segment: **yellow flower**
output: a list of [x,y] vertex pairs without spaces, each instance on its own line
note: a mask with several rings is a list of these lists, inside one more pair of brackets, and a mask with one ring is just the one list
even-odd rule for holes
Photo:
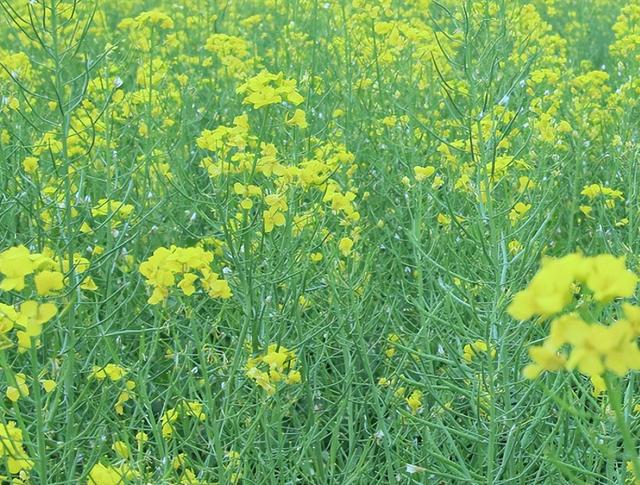
[[508,243],[508,249],[510,254],[516,254],[522,250],[523,248],[522,244],[517,240],[514,239]]
[[277,384],[281,382],[288,385],[297,384],[301,381],[301,375],[299,371],[295,369],[297,360],[294,352],[280,345],[274,344],[270,344],[266,352],[263,354],[253,358],[249,358],[245,366],[245,374],[251,379],[270,396],[274,395],[277,389]]
[[414,390],[410,395],[410,396],[406,398],[406,402],[413,414],[417,413],[422,406],[422,401],[423,393],[418,390]]
[[443,186],[445,182],[443,178],[439,176],[435,176],[432,183],[432,188],[437,190]]
[[437,217],[437,222],[443,226],[449,226],[452,222],[450,217],[448,215],[441,213],[439,213]]
[[19,373],[15,375],[16,386],[8,386],[6,393],[6,395],[12,402],[16,402],[22,397],[29,396],[29,389],[26,383],[26,377],[24,373]]
[[[148,300],[148,304],[157,304],[166,300],[169,296],[171,287],[178,286],[186,296],[192,295],[196,290],[194,283],[199,279],[200,283],[209,296],[215,298],[229,298],[233,295],[226,281],[219,279],[218,274],[212,272],[210,265],[215,255],[199,246],[183,248],[172,246],[168,248],[157,248],[147,260],[140,264],[140,273],[147,279],[147,284],[153,288],[152,292]],[[176,276],[183,276],[176,285]],[[242,186],[242,190],[246,189]]]
[[523,371],[523,376],[528,379],[535,379],[544,371],[557,371],[563,369],[566,362],[565,358],[557,352],[557,350],[548,346],[535,346],[529,348],[529,355],[533,362],[533,363],[526,366]]
[[592,375],[590,378],[593,387],[592,394],[595,398],[596,397],[602,394],[606,391],[606,384],[604,380],[601,376],[597,375]]
[[197,281],[198,277],[195,273],[185,273],[182,280],[177,285],[183,292],[187,296],[192,295],[196,290],[194,284],[195,281]]
[[301,373],[297,370],[293,370],[288,373],[288,374],[285,380],[286,385],[287,384],[297,384],[301,382]]
[[177,421],[179,417],[179,412],[176,408],[172,408],[164,412],[161,418],[161,422],[162,436],[165,438],[169,438],[173,435],[174,429],[174,425]]
[[80,288],[87,291],[94,291],[98,289],[98,288],[95,282],[92,278],[91,276],[87,276],[87,277],[83,279],[82,283],[80,284]]
[[22,472],[27,472],[33,468],[34,462],[30,459],[23,446],[23,437],[22,430],[17,427],[15,422],[10,421],[0,426],[0,457],[5,457],[7,470],[11,474],[18,474]]
[[252,104],[254,108],[258,109],[265,106],[272,104],[280,103],[282,99],[277,90],[270,86],[262,86],[261,89],[250,94],[243,101],[248,104]]
[[18,348],[19,352],[23,352],[30,348],[32,343],[31,339],[39,336],[42,331],[42,326],[54,317],[57,313],[57,307],[52,303],[39,304],[35,301],[29,300],[22,303],[20,307],[20,311],[16,316],[16,324],[23,329],[16,333],[18,340]]
[[587,205],[580,205],[579,208],[580,212],[583,213],[586,217],[590,217],[593,209],[592,208],[591,206]]
[[435,173],[435,167],[431,166],[414,166],[414,172],[416,181],[421,182]]
[[53,391],[57,386],[56,382],[55,381],[50,379],[46,379],[46,380],[41,381],[42,386],[46,393],[49,393]]
[[348,237],[344,237],[339,241],[338,248],[342,255],[342,256],[346,257],[350,255],[351,252],[354,245],[354,241],[350,238]]
[[582,279],[585,271],[585,261],[581,254],[572,254],[561,258],[544,260],[541,268],[531,281],[526,289],[517,293],[507,310],[512,317],[522,321],[537,315],[544,317],[549,317],[561,311],[571,302],[573,295],[572,284],[577,279]]
[[38,158],[34,157],[26,157],[23,161],[22,163],[24,171],[29,174],[32,174],[38,171],[39,167],[39,162]]
[[[631,327],[631,328],[635,335],[640,335],[640,307],[627,303],[623,303],[622,307],[624,314]],[[1,313],[1,307],[0,310]]]
[[633,295],[639,278],[633,273],[625,268],[625,257],[617,257],[608,254],[604,254],[590,258],[590,265],[589,272],[586,283],[590,290],[594,292],[594,298],[599,301],[606,303],[618,297],[629,297]]
[[121,458],[124,459],[128,459],[130,456],[130,451],[128,446],[125,442],[121,441],[117,441],[112,444],[112,448],[117,455]]
[[275,227],[280,227],[285,225],[286,219],[283,213],[276,208],[270,208],[263,212],[264,230],[266,234],[272,232]]
[[20,291],[25,287],[24,277],[34,272],[35,267],[34,262],[31,254],[27,248],[23,246],[17,246],[0,253],[0,271],[5,277],[0,284],[0,290],[9,291],[13,290]]
[[201,280],[201,283],[204,289],[211,298],[218,298],[227,299],[231,298],[233,294],[227,281],[219,278],[219,274],[207,271],[203,271],[204,276]]
[[521,219],[531,208],[531,204],[526,204],[522,202],[517,202],[514,206],[510,212],[509,217],[512,224],[513,225]]
[[91,468],[88,477],[87,485],[123,485],[128,482],[128,479],[132,478],[136,475],[125,465],[119,467],[109,466],[98,463]]
[[115,364],[110,363],[102,367],[98,366],[94,366],[91,375],[88,377],[94,378],[98,380],[103,380],[108,378],[112,381],[118,381],[122,379],[126,374],[126,370],[122,367]]
[[519,184],[518,191],[521,193],[525,192],[528,189],[532,189],[536,187],[536,183],[528,177],[526,176],[520,176],[518,180]]
[[296,109],[293,116],[285,121],[286,124],[292,126],[296,126],[302,129],[308,128],[308,124],[306,120],[306,115],[304,111],[300,109]]
[[466,344],[463,349],[463,358],[466,362],[470,363],[473,359],[483,353],[488,354],[492,359],[496,354],[496,350],[488,345],[485,341],[481,340],[477,340],[470,344]]
[[63,274],[57,271],[44,270],[38,273],[34,278],[37,293],[41,296],[46,296],[53,292],[60,290],[64,287],[63,278]]
[[125,385],[125,389],[119,394],[116,404],[115,403],[114,408],[117,414],[120,415],[124,414],[124,404],[134,397],[133,391],[136,386],[135,382],[131,380],[127,380]]
[[18,318],[18,314],[15,309],[11,306],[0,303],[0,335],[4,334],[12,330]]

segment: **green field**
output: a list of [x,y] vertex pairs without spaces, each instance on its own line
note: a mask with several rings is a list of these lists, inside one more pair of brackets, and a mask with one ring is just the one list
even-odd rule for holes
[[640,347],[640,306],[635,306],[640,265],[640,0],[0,0],[0,482],[10,484],[365,484],[640,484]]

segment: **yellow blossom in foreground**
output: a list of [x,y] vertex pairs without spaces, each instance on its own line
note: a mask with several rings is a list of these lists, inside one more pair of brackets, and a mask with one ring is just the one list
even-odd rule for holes
[[61,290],[64,286],[63,281],[63,274],[57,271],[52,271],[47,270],[39,272],[34,278],[37,293],[42,296],[46,296],[53,292]]
[[625,268],[625,258],[605,254],[592,257],[588,257],[575,253],[560,258],[543,260],[542,266],[533,278],[526,289],[517,293],[507,310],[512,317],[521,320],[529,319],[534,316],[549,317],[560,312],[571,303],[573,296],[574,282],[584,283],[588,289],[592,291],[595,299],[600,302],[607,303],[615,298],[628,297],[634,293],[638,280],[637,276]]
[[130,457],[130,450],[128,446],[125,442],[121,441],[117,441],[113,443],[112,448],[117,455],[121,458],[126,459]]
[[87,485],[123,485],[136,476],[130,469],[128,466],[124,465],[118,467],[106,465],[99,463],[91,468],[88,477]]

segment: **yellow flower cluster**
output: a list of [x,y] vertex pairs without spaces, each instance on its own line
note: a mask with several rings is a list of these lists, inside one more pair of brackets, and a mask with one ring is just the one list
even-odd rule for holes
[[108,379],[114,382],[121,380],[126,374],[126,370],[122,367],[116,364],[109,363],[103,367],[98,366],[94,366],[91,375],[88,377],[98,380],[103,380]]
[[267,71],[263,71],[249,79],[243,84],[236,89],[236,93],[245,95],[244,104],[251,104],[256,109],[273,104],[280,103],[285,100],[297,106],[305,100],[297,91],[297,82],[294,80],[285,79],[283,73],[275,74],[270,73]]
[[529,354],[533,362],[524,369],[524,376],[533,380],[544,371],[577,370],[591,379],[596,389],[604,388],[603,376],[607,371],[623,377],[629,370],[640,370],[640,350],[636,341],[640,335],[640,308],[627,303],[623,305],[624,318],[616,320],[607,325],[596,321],[598,313],[603,306],[617,298],[626,298],[633,295],[638,281],[637,276],[626,268],[625,258],[606,254],[590,257],[576,253],[555,259],[546,259],[526,289],[517,293],[507,311],[516,319],[527,319],[534,316],[549,317],[559,314],[571,306],[574,296],[580,289],[576,284],[583,285],[597,305],[591,310],[587,297],[575,310],[556,317],[551,322],[549,335],[542,345],[530,347]]
[[[581,316],[576,313],[571,313],[558,317],[552,321],[549,335],[543,345],[531,347],[529,353],[533,362],[524,369],[524,376],[533,380],[544,370],[554,371],[565,369],[570,371],[576,369],[583,374],[591,377],[597,388],[605,371],[609,371],[622,377],[630,370],[640,370],[640,350],[636,341],[640,335],[640,308],[625,304],[625,319],[618,320],[609,325],[585,322]],[[562,349],[569,347],[568,356]]]
[[130,218],[134,210],[133,205],[110,199],[101,198],[91,210],[91,213],[94,218],[101,217],[108,217],[112,228],[116,228],[123,222]]
[[58,311],[56,305],[52,303],[39,303],[33,300],[28,300],[21,303],[17,311],[13,306],[0,303],[0,347],[5,348],[12,346],[11,341],[6,334],[16,327],[20,329],[16,333],[19,352],[23,352],[30,348],[33,340],[37,341],[42,332],[42,327],[53,318],[54,318]]
[[[62,272],[58,271],[59,265],[49,257],[39,253],[31,253],[25,246],[16,246],[0,253],[0,272],[4,277],[0,285],[0,290],[9,291],[21,291],[25,289],[27,276],[33,275],[33,284],[38,295],[45,296],[63,289],[64,285]],[[41,333],[43,325],[52,319],[58,312],[57,306],[53,303],[40,303],[34,300],[24,300],[17,308],[11,305],[0,303],[0,347],[5,348],[10,347],[12,343],[7,334],[17,327],[16,337],[18,344],[18,351],[23,352],[31,347],[32,339],[37,340]]]
[[34,275],[34,284],[39,295],[44,296],[56,291],[60,290],[64,287],[63,280],[63,274],[56,270],[57,265],[51,258],[39,253],[32,253],[24,246],[15,246],[0,253],[0,272],[5,277],[0,284],[0,290],[9,291],[22,291],[25,287],[25,278],[29,275]]
[[559,258],[544,258],[540,269],[533,278],[526,289],[517,293],[508,309],[509,314],[516,319],[524,320],[537,316],[545,318],[550,317],[564,310],[572,301],[576,287],[575,283],[584,284],[598,302],[607,303],[616,298],[629,297],[633,295],[639,278],[625,267],[625,257],[617,257],[607,254],[590,257],[584,256],[578,252]]
[[[104,381],[117,382],[122,381],[127,374],[127,370],[116,364],[110,363],[103,366],[93,366],[89,379],[94,379],[98,381]],[[127,402],[135,397],[134,391],[136,387],[136,383],[132,380],[126,380],[119,394],[114,407],[115,410],[118,415],[124,415],[124,406]]]
[[414,415],[421,409],[423,404],[422,401],[423,395],[422,391],[416,389],[405,399],[408,406]]
[[203,410],[203,404],[196,401],[185,401],[180,403],[176,406],[167,410],[161,417],[161,422],[162,436],[167,439],[171,438],[175,430],[175,425],[180,417],[192,417],[197,419],[202,422],[206,419],[206,415]]
[[137,474],[126,464],[115,466],[98,463],[91,468],[88,476],[87,485],[123,485],[136,477]]
[[0,457],[6,460],[7,471],[11,474],[25,473],[32,469],[34,463],[29,457],[23,446],[23,434],[21,429],[17,427],[15,422],[10,421],[5,424],[0,424]]
[[474,343],[466,344],[463,348],[463,357],[464,361],[468,363],[472,362],[474,358],[478,358],[481,354],[485,354],[490,357],[494,358],[496,354],[496,350],[489,344],[483,340],[476,340]]
[[585,185],[581,193],[581,194],[592,200],[600,196],[605,198],[605,205],[609,208],[614,208],[616,200],[624,200],[624,195],[622,191],[618,190],[612,189],[601,184],[591,184],[586,186]]
[[[232,75],[235,77],[245,77],[246,73],[250,71],[253,66],[251,60],[249,59],[250,53],[254,46],[247,40],[241,37],[220,33],[216,33],[209,36],[206,41],[204,48],[215,55],[224,69],[223,73]],[[214,63],[208,59],[203,62],[205,67],[210,63]]]
[[[170,287],[176,286],[181,289],[184,295],[189,296],[196,292],[195,284],[199,282],[202,289],[212,298],[219,298],[226,299],[231,298],[232,293],[227,281],[220,278],[219,274],[212,271],[210,265],[213,261],[214,257],[213,253],[205,250],[200,246],[182,248],[173,245],[169,248],[161,247],[156,249],[151,257],[140,264],[140,273],[147,279],[147,284],[153,288],[152,293],[148,300],[148,304],[158,304],[168,299]],[[182,278],[176,282],[177,277]]]
[[[48,248],[41,253],[34,253],[22,245],[12,247],[0,253],[0,273],[4,277],[0,283],[0,290],[15,292],[30,292],[20,304],[16,306],[0,303],[0,348],[7,348],[13,345],[7,334],[15,328],[19,352],[23,352],[31,347],[33,341],[37,341],[42,332],[42,327],[59,313],[57,305],[51,302],[39,302],[30,298],[34,292],[41,297],[50,297],[59,293],[70,283],[64,275],[73,269],[77,275],[84,273],[89,266],[89,261],[74,253],[72,261],[55,257]],[[80,289],[92,290],[98,289],[92,278],[88,276],[80,282]]]
[[270,344],[267,350],[264,354],[254,357],[249,358],[245,367],[246,375],[251,379],[270,396],[274,395],[277,389],[277,384],[281,382],[288,384],[298,384],[301,380],[301,375],[299,371],[295,369],[297,362],[295,352],[276,344]]
[[26,383],[26,375],[22,373],[19,373],[14,375],[15,381],[15,386],[8,386],[6,393],[7,398],[14,402],[18,401],[22,397],[29,396],[29,389]]

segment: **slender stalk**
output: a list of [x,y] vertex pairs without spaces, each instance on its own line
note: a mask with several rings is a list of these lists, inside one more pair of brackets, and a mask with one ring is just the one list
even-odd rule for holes
[[604,380],[606,385],[607,393],[611,407],[614,412],[617,426],[622,435],[626,455],[628,460],[632,463],[634,474],[637,480],[640,476],[640,461],[635,440],[631,434],[626,418],[622,401],[620,397],[621,393],[620,389],[616,381],[610,375],[606,375]]

